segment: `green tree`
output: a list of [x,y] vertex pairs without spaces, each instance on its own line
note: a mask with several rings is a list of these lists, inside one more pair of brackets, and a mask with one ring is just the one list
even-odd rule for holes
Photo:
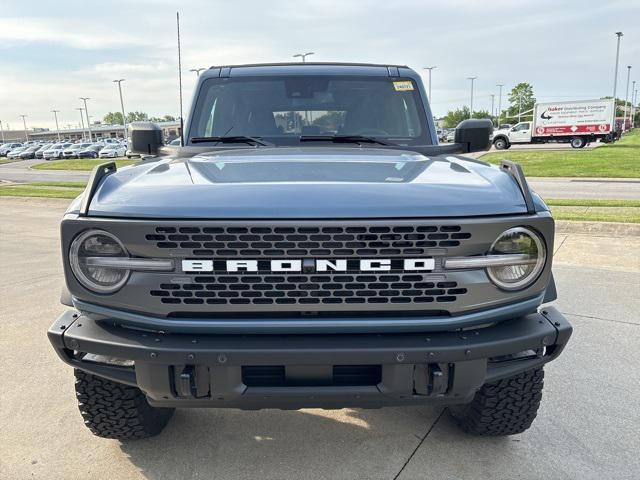
[[157,117],[155,116],[148,118],[149,121],[154,122],[171,122],[176,121],[175,117],[174,117],[170,115],[165,115],[162,117]]
[[519,112],[529,112],[521,116],[521,121],[532,117],[531,111],[536,103],[536,99],[533,92],[533,88],[531,84],[524,82],[520,82],[511,91],[508,98],[510,105],[503,114],[502,122],[507,123],[517,121]]
[[[625,103],[624,99],[616,98],[615,104],[616,106],[616,117],[623,117],[624,115],[624,109]],[[627,101],[626,106],[630,109],[632,105],[631,101]],[[604,96],[606,97],[601,97],[601,99],[612,99],[612,96]],[[628,117],[630,114],[629,109],[628,112]]]
[[144,121],[148,121],[148,117],[147,113],[134,111],[135,112],[129,112],[127,115],[127,122]]
[[107,124],[114,125],[122,125],[123,123],[123,117],[121,112],[108,112],[103,118],[103,122]]
[[478,111],[474,111],[472,117],[472,118],[477,119],[483,119],[487,118],[488,119],[492,119],[492,117],[489,111],[485,110],[482,110]]
[[454,128],[462,121],[469,118],[469,109],[467,106],[463,106],[462,108],[451,110],[445,115],[443,122],[445,128]]

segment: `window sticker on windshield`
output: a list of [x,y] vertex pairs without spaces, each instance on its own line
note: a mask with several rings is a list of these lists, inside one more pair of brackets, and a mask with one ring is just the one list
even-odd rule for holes
[[393,83],[395,91],[410,91],[414,90],[413,85],[411,81],[394,81]]

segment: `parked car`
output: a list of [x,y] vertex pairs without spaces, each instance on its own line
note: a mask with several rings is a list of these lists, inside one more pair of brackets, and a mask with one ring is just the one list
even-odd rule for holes
[[455,130],[452,130],[446,135],[445,140],[445,141],[450,143],[455,141]]
[[61,143],[55,144],[50,148],[43,153],[43,158],[46,160],[51,160],[62,159],[64,150],[69,147],[73,145],[73,144],[69,142],[64,142],[66,143]]
[[12,149],[7,155],[7,158],[11,159],[15,159],[20,157],[18,156],[29,147],[27,146],[23,146]]
[[40,145],[33,145],[28,147],[23,151],[19,154],[19,158],[24,160],[29,159],[34,159],[36,151],[40,149]]
[[99,158],[112,158],[121,157],[125,155],[127,151],[126,145],[119,144],[106,145],[99,153]]
[[65,149],[64,148],[63,154],[62,154],[65,159],[72,158],[78,158],[77,155],[79,151],[83,150],[92,145],[92,143],[78,143],[70,146]]
[[100,142],[106,145],[120,144],[120,140],[122,139],[112,138],[102,138],[104,139],[100,139]]
[[77,153],[77,158],[98,158],[99,152],[106,146],[99,144],[93,144],[83,149],[80,149]]
[[35,152],[35,158],[37,158],[42,159],[43,157],[44,151],[45,151],[50,148],[55,144],[51,143],[47,143],[42,145],[41,145],[39,149]]
[[140,155],[131,151],[130,149],[127,149],[126,154],[125,154],[127,158],[141,157],[140,156]]
[[20,143],[5,143],[7,144],[2,144],[2,146],[0,146],[0,156],[5,156],[14,149],[22,146],[22,144]]

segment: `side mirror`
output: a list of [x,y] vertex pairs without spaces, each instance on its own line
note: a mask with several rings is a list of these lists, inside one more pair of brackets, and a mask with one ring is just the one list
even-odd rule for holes
[[462,145],[464,153],[482,151],[486,151],[490,149],[491,145],[490,137],[493,131],[493,125],[490,119],[469,119],[461,122],[456,128],[454,142]]
[[162,144],[163,136],[162,131],[158,125],[152,122],[136,122],[129,125],[129,138],[128,143],[130,151],[135,154],[144,155],[157,155],[158,149]]

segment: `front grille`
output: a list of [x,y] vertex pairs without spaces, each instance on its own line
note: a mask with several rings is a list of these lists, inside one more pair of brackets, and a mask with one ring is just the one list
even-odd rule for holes
[[161,249],[179,252],[186,256],[267,258],[312,256],[318,257],[373,256],[407,256],[424,255],[429,248],[443,247],[447,248],[460,246],[462,242],[471,238],[471,234],[458,225],[405,225],[377,226],[347,226],[305,227],[271,226],[249,227],[235,226],[201,227],[162,226],[145,235],[146,241]]
[[396,304],[422,304],[455,302],[459,296],[467,293],[467,289],[459,287],[456,282],[432,282],[427,280],[428,275],[418,274],[343,274],[302,275],[298,274],[277,275],[240,272],[236,274],[228,274],[212,276],[198,275],[190,277],[188,282],[180,283],[163,283],[157,288],[150,291],[151,296],[159,298],[163,304],[204,305],[279,305]]

